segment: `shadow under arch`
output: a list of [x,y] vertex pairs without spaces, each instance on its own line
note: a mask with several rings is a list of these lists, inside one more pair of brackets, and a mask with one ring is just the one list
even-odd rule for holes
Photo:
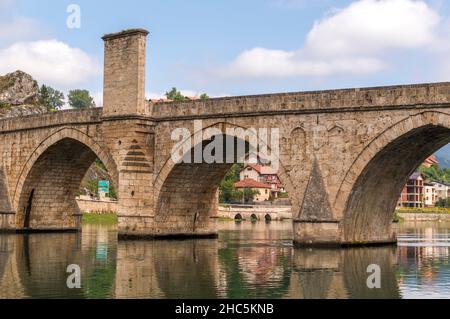
[[38,145],[23,168],[14,193],[14,207],[16,211],[16,229],[22,229],[28,226],[32,229],[41,230],[70,230],[79,228],[78,207],[75,200],[81,182],[87,171],[97,157],[103,162],[111,176],[116,186],[118,181],[118,172],[114,161],[100,146],[84,133],[74,129],[64,128],[53,134]]
[[[337,196],[336,205],[345,202],[343,221],[343,241],[351,243],[365,242],[369,243],[396,242],[395,235],[392,231],[393,214],[401,191],[411,173],[429,156],[450,142],[450,115],[438,112],[424,112],[408,118],[395,124],[378,136],[359,156],[345,177]],[[348,196],[346,202],[342,199]]]
[[[219,122],[194,133],[181,142],[177,151],[184,150],[186,144],[190,150],[183,154],[182,158],[187,160],[177,164],[170,157],[165,163],[155,181],[155,209],[156,233],[162,235],[169,233],[168,228],[172,227],[171,233],[173,234],[173,223],[177,223],[178,227],[176,232],[182,235],[211,235],[216,233],[210,217],[216,216],[218,201],[217,191],[220,183],[227,173],[237,161],[237,157],[232,161],[227,161],[223,163],[195,163],[193,159],[194,149],[200,146],[204,150],[218,135],[212,136],[210,140],[203,140],[201,145],[192,143],[196,134],[202,134],[202,140],[206,130],[213,128],[220,130],[224,143],[224,150],[223,159],[227,158],[226,140],[232,138],[235,142],[240,139],[227,133],[227,129],[247,129],[228,123]],[[279,177],[288,191],[292,189],[290,180],[280,160],[277,155],[279,166]],[[258,144],[264,142],[258,138]],[[271,152],[270,146],[267,145],[268,151]],[[246,156],[249,152],[246,145]],[[236,149],[233,154],[237,154]]]

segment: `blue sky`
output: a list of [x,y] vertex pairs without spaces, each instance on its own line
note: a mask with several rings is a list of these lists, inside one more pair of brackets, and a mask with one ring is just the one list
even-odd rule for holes
[[[101,101],[103,51],[102,34],[136,27],[150,30],[147,65],[147,96],[160,96],[174,85],[190,95],[206,92],[213,96],[255,94],[264,93],[443,81],[450,80],[450,6],[449,1],[388,0],[333,1],[277,0],[213,1],[209,0],[125,1],[0,0],[0,75],[19,68],[33,75],[39,82],[48,84],[65,91],[74,88],[87,88]],[[81,27],[74,29],[67,28],[68,4],[78,4],[81,10]]]

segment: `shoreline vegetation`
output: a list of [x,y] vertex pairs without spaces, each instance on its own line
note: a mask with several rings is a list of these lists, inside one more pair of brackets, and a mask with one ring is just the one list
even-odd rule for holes
[[432,207],[429,207],[425,208],[397,208],[396,211],[397,214],[403,214],[401,213],[412,214],[450,214],[450,208]]
[[[402,222],[406,220],[401,214],[420,214],[425,215],[429,214],[432,215],[439,214],[446,215],[450,215],[450,208],[428,207],[430,208],[400,208],[396,209],[395,213],[394,222]],[[111,213],[84,213],[82,219],[82,224],[99,224],[114,225],[118,223],[118,218],[115,213],[109,212]],[[230,222],[235,220],[231,218],[220,217],[217,219],[221,222]]]
[[113,213],[84,213],[82,219],[82,224],[96,224],[111,225],[118,224],[118,219],[117,214]]

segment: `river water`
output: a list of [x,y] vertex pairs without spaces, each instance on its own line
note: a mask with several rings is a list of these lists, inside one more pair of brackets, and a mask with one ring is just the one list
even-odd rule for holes
[[[218,240],[154,241],[117,241],[117,229],[113,226],[91,225],[84,226],[82,234],[69,234],[0,235],[0,298],[450,298],[450,223],[404,223],[399,227],[399,247],[386,247],[331,250],[293,248],[291,222],[219,223],[220,235]],[[67,288],[67,267],[72,264],[79,265],[81,270],[81,289],[71,289]],[[378,265],[381,272],[380,279],[381,288],[370,289],[367,285],[368,265]]]

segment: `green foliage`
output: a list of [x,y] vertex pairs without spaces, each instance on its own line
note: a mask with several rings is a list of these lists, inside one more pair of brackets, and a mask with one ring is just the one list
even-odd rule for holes
[[447,199],[440,199],[435,205],[436,207],[443,208],[450,208],[450,198],[445,198]]
[[95,165],[100,169],[104,171],[107,171],[107,169],[103,162],[99,159],[97,158],[95,161]]
[[171,90],[171,91],[165,93],[165,94],[168,100],[169,99],[175,101],[185,101],[186,99],[187,98],[183,95],[182,95],[180,91],[178,91],[176,87],[173,87]]
[[396,211],[398,213],[419,214],[450,214],[450,208],[444,207],[440,207],[436,206],[437,207],[412,208],[404,207],[397,208]]
[[93,194],[98,195],[98,180],[89,180],[88,183],[88,190]]
[[429,182],[433,181],[437,182],[446,183],[450,183],[450,169],[446,168],[442,168],[437,165],[433,165],[433,166],[429,168],[423,165],[419,167],[418,171],[424,175],[426,181]]
[[250,202],[252,202],[255,196],[259,194],[259,192],[251,189],[244,189],[243,191],[239,190],[237,191],[238,193],[238,199],[239,197],[240,201],[244,201],[245,203]]
[[0,102],[0,109],[9,109],[11,106],[5,103]]
[[404,221],[404,218],[400,216],[399,212],[397,210],[394,215],[394,217],[393,222],[395,223],[399,223]]
[[226,175],[222,181],[219,187],[219,199],[221,203],[227,203],[236,202],[242,199],[242,193],[234,187],[234,184],[240,180],[239,172],[243,169],[243,164],[235,164],[231,169]]
[[0,76],[0,92],[1,92],[9,88],[14,85],[14,80],[12,78],[4,76]]
[[117,200],[117,193],[115,188],[114,185],[110,184],[110,189],[109,198],[112,199]]
[[49,86],[43,85],[42,85],[39,91],[39,103],[44,106],[49,110],[52,111],[60,109],[64,104],[64,94],[61,92]]
[[209,98],[208,94],[204,93],[200,95],[200,99],[203,100],[208,100],[210,97]]
[[69,104],[72,108],[78,109],[82,109],[91,108],[95,107],[95,103],[88,90],[82,90],[76,89],[78,90],[72,90],[70,91],[68,96]]
[[279,192],[278,197],[278,198],[283,199],[287,199],[289,198],[289,194],[286,192]]
[[90,213],[88,214],[83,214],[82,221],[83,224],[105,224],[103,225],[117,224],[118,220],[118,219],[117,215],[113,213],[105,214],[94,214]]
[[219,199],[220,203],[234,203],[251,202],[258,193],[258,192],[251,189],[238,190],[233,185],[240,180],[240,171],[244,168],[244,164],[235,164],[226,175],[222,181],[219,187]]

